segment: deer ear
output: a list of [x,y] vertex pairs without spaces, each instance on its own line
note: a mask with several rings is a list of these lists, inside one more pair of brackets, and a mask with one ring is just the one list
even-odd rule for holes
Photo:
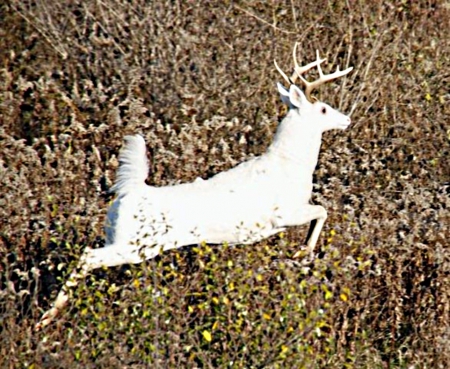
[[289,95],[289,100],[291,105],[296,107],[299,108],[303,105],[304,105],[309,102],[308,101],[305,95],[297,86],[293,85],[290,86]]
[[278,83],[277,82],[277,87],[280,94],[280,97],[283,103],[289,106],[290,104],[289,92],[282,84]]

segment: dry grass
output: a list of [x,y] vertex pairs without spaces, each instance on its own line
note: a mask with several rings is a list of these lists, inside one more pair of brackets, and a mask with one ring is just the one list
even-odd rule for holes
[[[79,368],[195,368],[446,368],[450,366],[450,214],[450,118],[450,10],[449,1],[313,1],[235,2],[147,1],[10,1],[0,7],[0,226],[0,367]],[[123,135],[140,131],[146,139],[151,156],[150,184],[162,185],[209,176],[265,150],[284,111],[274,84],[279,78],[271,61],[276,58],[285,69],[289,68],[292,44],[301,42],[300,60],[309,60],[318,48],[331,64],[353,65],[355,70],[346,81],[320,90],[319,98],[352,115],[353,124],[345,133],[326,133],[315,179],[314,201],[327,207],[329,217],[320,241],[320,257],[309,272],[287,262],[304,236],[304,227],[251,247],[198,247],[169,252],[143,265],[93,273],[89,282],[76,290],[71,308],[57,322],[38,334],[32,331],[34,324],[53,299],[62,279],[86,245],[102,244],[102,225]],[[274,258],[287,261],[273,266]]]

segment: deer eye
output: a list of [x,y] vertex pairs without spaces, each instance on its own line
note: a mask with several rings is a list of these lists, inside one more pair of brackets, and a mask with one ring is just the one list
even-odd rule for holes
[[321,114],[326,114],[326,107],[322,107],[321,112],[323,113]]

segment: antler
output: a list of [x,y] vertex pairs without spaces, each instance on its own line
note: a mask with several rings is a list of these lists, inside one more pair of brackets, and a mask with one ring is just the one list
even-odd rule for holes
[[[279,68],[278,64],[274,60],[275,66],[278,71],[289,84],[295,84],[297,77],[306,85],[305,94],[308,100],[312,102],[311,96],[311,92],[318,87],[326,82],[343,76],[349,73],[354,67],[350,67],[342,71],[340,71],[338,66],[335,72],[330,74],[324,75],[320,65],[327,59],[321,59],[319,55],[319,51],[316,49],[316,61],[310,63],[304,66],[300,67],[296,59],[296,54],[298,43],[296,42],[294,46],[293,55],[294,64],[295,66],[293,74],[290,78]],[[319,78],[313,82],[309,82],[301,76],[308,71],[316,65],[319,73]]]

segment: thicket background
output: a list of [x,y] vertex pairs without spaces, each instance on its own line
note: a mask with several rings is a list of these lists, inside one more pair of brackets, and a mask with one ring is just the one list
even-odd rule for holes
[[[450,364],[450,232],[449,200],[450,1],[204,1],[30,1],[8,0],[0,6],[0,367],[5,368],[344,368],[448,368]],[[300,42],[299,62],[311,62],[317,48],[328,58],[326,72],[337,65],[356,67],[348,78],[321,88],[318,97],[352,116],[352,124],[346,132],[326,132],[315,178],[314,202],[327,208],[329,216],[318,246],[318,257],[309,271],[289,261],[306,235],[304,226],[256,245],[243,247],[192,247],[170,252],[141,265],[97,271],[75,291],[69,307],[56,322],[37,334],[32,328],[54,298],[64,278],[85,248],[103,245],[102,225],[110,196],[107,191],[113,182],[123,135],[138,132],[145,136],[151,161],[148,184],[166,185],[210,176],[268,148],[277,124],[285,113],[274,84],[281,79],[273,67],[273,58],[288,72],[292,67],[291,52],[295,41]]]

